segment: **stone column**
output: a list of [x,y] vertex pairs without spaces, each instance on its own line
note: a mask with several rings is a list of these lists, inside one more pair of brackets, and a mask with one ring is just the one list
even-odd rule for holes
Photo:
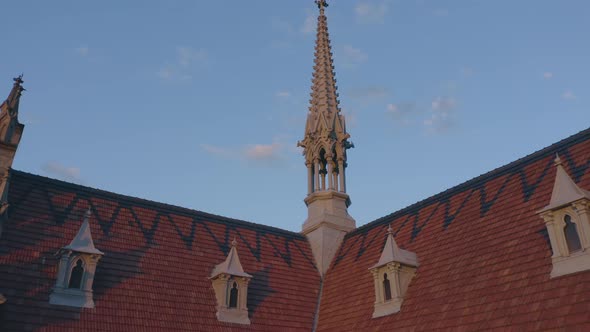
[[319,191],[320,189],[320,178],[319,174],[320,164],[318,159],[315,159],[314,162],[315,168],[314,172],[315,170],[314,178],[315,176],[314,187],[314,191]]
[[343,160],[339,160],[339,169],[340,187],[339,185],[340,192],[346,193],[345,178],[345,173],[344,162]]
[[333,190],[334,189],[333,176],[333,163],[331,160],[331,156],[328,156],[329,160],[330,160],[327,164],[327,170],[328,184],[328,188],[329,190]]
[[306,162],[306,164],[308,172],[308,195],[309,195],[314,191],[313,186],[313,176],[314,178],[313,172],[312,165],[310,162]]

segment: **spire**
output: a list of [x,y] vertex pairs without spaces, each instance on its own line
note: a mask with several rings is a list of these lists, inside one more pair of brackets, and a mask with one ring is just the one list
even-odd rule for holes
[[237,242],[235,238],[232,242],[232,246],[230,251],[224,262],[215,266],[210,278],[214,278],[221,274],[225,274],[242,277],[251,278],[252,276],[244,272],[243,268],[239,259],[236,247],[237,247]]
[[316,0],[319,11],[315,49],[310,105],[303,140],[298,142],[298,146],[303,147],[307,172],[308,193],[305,200],[308,210],[308,217],[302,228],[302,233],[306,235],[311,245],[317,268],[321,275],[325,274],[346,234],[357,226],[355,221],[348,213],[347,209],[351,202],[346,190],[346,181],[345,172],[347,165],[347,159],[346,150],[354,146],[348,140],[349,136],[346,131],[345,118],[340,112],[336,82],[325,9],[328,5],[327,0]]
[[0,106],[1,111],[0,115],[6,112],[12,117],[16,117],[18,114],[18,110],[21,93],[25,90],[22,85],[23,81],[23,74],[13,79],[14,81],[13,87],[8,97]]
[[391,262],[396,262],[407,265],[417,267],[418,263],[416,254],[399,248],[395,241],[392,228],[390,224],[387,231],[387,239],[378,263],[371,267],[370,269],[378,268],[387,264]]
[[585,198],[590,200],[590,192],[583,189],[576,185],[576,184],[571,178],[565,170],[563,166],[562,161],[557,153],[554,162],[557,169],[556,172],[556,176],[552,193],[550,204],[543,208],[540,212],[554,209],[581,199]]
[[104,253],[99,250],[95,248],[91,234],[91,230],[89,224],[89,219],[92,213],[91,213],[90,207],[85,214],[83,222],[77,234],[68,246],[64,247],[63,249],[84,253],[93,254],[104,255]]

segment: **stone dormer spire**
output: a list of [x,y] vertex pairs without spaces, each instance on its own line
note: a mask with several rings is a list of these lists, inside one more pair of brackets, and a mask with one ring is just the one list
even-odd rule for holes
[[373,266],[370,269],[378,268],[387,265],[388,263],[395,262],[415,267],[419,266],[416,254],[412,252],[407,251],[398,247],[393,235],[393,231],[390,224],[387,231],[387,239],[381,255],[379,261]]
[[83,222],[77,234],[71,242],[71,243],[63,248],[64,249],[82,253],[104,255],[104,253],[99,250],[95,248],[92,237],[89,222],[92,213],[91,212],[90,207],[86,212],[84,216]]
[[210,278],[214,278],[222,274],[248,278],[253,277],[244,271],[238,256],[237,249],[237,241],[234,239],[232,242],[232,246],[230,251],[224,262],[221,263],[216,266],[213,271]]
[[2,226],[6,217],[5,213],[8,207],[9,170],[10,170],[25,126],[18,122],[18,113],[21,94],[25,90],[22,85],[22,75],[15,78],[13,86],[9,94],[7,99],[0,104],[0,234],[1,236]]
[[590,192],[579,187],[572,179],[565,170],[560,157],[556,153],[555,163],[556,169],[556,175],[550,203],[539,212],[555,209],[581,199],[590,199]]
[[25,89],[23,88],[22,83],[24,83],[23,78],[23,74],[13,79],[14,82],[13,87],[7,99],[0,105],[1,112],[2,116],[5,112],[11,116],[16,117],[18,113],[19,102],[22,93]]
[[356,227],[354,219],[348,214],[347,209],[350,204],[350,199],[346,192],[345,169],[347,165],[346,150],[354,146],[347,140],[350,136],[346,131],[345,120],[340,111],[337,88],[325,10],[328,5],[327,0],[316,0],[319,10],[310,105],[303,140],[298,142],[298,146],[303,147],[307,172],[308,193],[305,202],[308,208],[308,217],[303,226],[303,233],[307,235],[311,245],[319,272],[324,275],[346,233]]

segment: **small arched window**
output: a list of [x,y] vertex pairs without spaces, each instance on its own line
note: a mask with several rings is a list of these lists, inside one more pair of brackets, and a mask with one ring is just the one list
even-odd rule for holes
[[234,281],[232,287],[230,291],[229,302],[229,308],[237,308],[238,296],[238,292],[237,283],[235,282]]
[[384,275],[383,286],[385,302],[391,300],[391,288],[390,281],[387,276],[387,273],[385,273]]
[[82,284],[82,278],[84,273],[84,269],[81,258],[76,263],[75,267],[72,270],[69,281],[68,288],[73,288],[80,289]]
[[574,252],[581,249],[581,244],[576,225],[572,221],[571,216],[565,215],[564,219],[565,225],[564,231],[567,245],[570,252]]

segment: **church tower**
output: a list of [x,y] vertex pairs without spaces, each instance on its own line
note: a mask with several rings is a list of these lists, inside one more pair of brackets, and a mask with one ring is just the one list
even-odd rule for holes
[[345,119],[340,110],[331,49],[325,10],[328,5],[326,0],[315,0],[320,12],[318,20],[312,89],[310,104],[305,130],[304,139],[297,144],[304,148],[305,164],[307,166],[308,192],[305,202],[308,208],[308,217],[303,226],[302,233],[306,235],[311,245],[317,267],[323,277],[327,270],[346,233],[355,228],[355,220],[348,214],[347,209],[351,202],[346,190],[345,170],[347,166],[346,150],[354,146],[348,140],[350,136],[346,131]]

